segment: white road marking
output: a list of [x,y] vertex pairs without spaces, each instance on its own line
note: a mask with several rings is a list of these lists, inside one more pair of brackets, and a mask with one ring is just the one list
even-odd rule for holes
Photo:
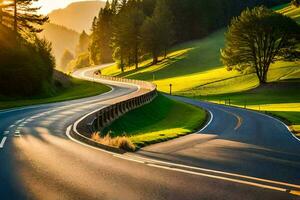
[[189,174],[201,176],[213,178],[237,183],[244,184],[257,187],[263,188],[270,189],[283,192],[287,192],[288,190],[284,188],[267,185],[263,184],[246,181],[242,180],[225,177],[214,175],[207,174],[191,171],[175,168],[165,167],[167,166],[162,166],[154,164],[146,164],[149,166],[164,169],[172,171],[175,171]]
[[[283,182],[275,181],[259,178],[243,175],[225,172],[213,170],[202,168],[194,167],[186,165],[179,164],[161,161],[159,160],[145,158],[138,156],[131,156],[117,154],[112,152],[95,147],[79,141],[70,136],[71,125],[67,129],[66,134],[68,138],[75,142],[92,149],[107,153],[121,159],[132,161],[142,164],[145,164],[151,167],[161,168],[174,171],[183,172],[189,174],[208,177],[218,179],[225,180],[238,183],[243,184],[264,188],[275,190],[283,192],[288,192],[294,195],[299,195],[299,190],[290,190],[286,188],[281,188],[283,186],[300,189],[300,185],[297,185]],[[215,175],[198,172],[177,168],[175,167],[180,167],[188,169],[200,170],[201,171],[214,173],[219,175]],[[167,164],[171,166],[171,167],[159,165],[160,164]],[[274,184],[280,187],[268,185],[266,183]],[[236,178],[230,178],[222,175],[232,176]],[[248,181],[239,179],[238,178],[248,179]],[[261,182],[262,183],[253,182],[255,181]]]
[[11,128],[15,127],[14,123],[13,125],[10,125],[9,128]]
[[208,110],[208,111],[210,115],[210,119],[208,123],[200,130],[197,132],[199,133],[206,129],[211,123],[213,120],[214,116],[212,112]]
[[20,130],[16,130],[15,133],[16,134],[20,134]]
[[126,160],[135,162],[140,163],[146,164],[144,163],[146,162],[138,160],[133,158],[121,156],[121,155],[116,154],[112,156],[116,157]]
[[[289,192],[290,194],[294,194],[300,191],[295,190],[290,190],[281,186],[291,186],[294,188],[300,188],[300,186],[287,183],[285,183],[269,180],[262,179],[254,177],[250,177],[236,174],[232,174],[225,172],[206,169],[202,169],[201,168],[202,172],[198,172],[190,170],[194,168],[191,166],[184,166],[185,169],[180,169],[174,162],[169,166],[165,166],[159,165],[157,161],[150,163],[143,160],[139,160],[136,158],[129,156],[117,154],[101,149],[92,146],[79,141],[71,137],[70,134],[71,126],[69,126],[66,133],[71,140],[88,147],[97,150],[105,152],[119,158],[136,162],[143,164],[147,164],[148,166],[165,169],[190,174],[224,180],[238,183],[264,188],[271,189],[283,192]],[[242,125],[242,120],[239,116],[235,115],[238,120],[237,126],[236,124],[235,131]],[[211,117],[207,125],[202,128],[199,132],[203,131],[213,120],[213,115],[209,110]],[[76,129],[78,122],[82,120],[85,116],[80,119],[74,123],[73,130],[79,134]],[[266,184],[268,183],[277,185],[275,186]],[[80,76],[85,76],[83,71]],[[206,172],[216,173],[214,174],[204,173]],[[234,177],[234,178],[223,176],[225,175]],[[244,179],[250,179],[248,180],[242,180]]]
[[168,162],[152,159],[145,158],[138,156],[131,156],[129,157],[134,157],[138,159],[141,159],[145,161],[151,162],[155,164],[162,164],[189,169],[197,170],[207,172],[219,174],[236,177],[241,178],[248,179],[256,181],[265,182],[273,184],[282,185],[287,187],[291,187],[300,189],[300,185],[291,184],[289,183],[276,181],[265,179],[249,176],[238,174],[220,171],[203,168],[190,166],[181,164],[179,164]]
[[3,148],[6,141],[7,137],[3,137],[0,144],[0,148]]

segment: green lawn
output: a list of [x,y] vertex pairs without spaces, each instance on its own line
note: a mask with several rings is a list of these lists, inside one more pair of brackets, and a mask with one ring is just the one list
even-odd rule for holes
[[134,144],[138,147],[141,147],[146,145],[163,141],[174,138],[194,132],[200,128],[206,121],[206,114],[204,110],[193,106],[172,100],[160,94],[153,102],[130,112],[120,118],[111,124],[104,132],[111,131],[111,137],[119,136],[124,134],[129,137]]
[[280,10],[277,11],[288,16],[292,18],[298,22],[299,24],[300,22],[300,7],[298,8],[295,7],[288,4],[287,5],[286,4],[284,8],[283,6]]
[[[169,92],[169,84],[173,84],[173,94],[210,100],[220,103],[219,99],[227,98],[231,98],[234,104],[242,106],[246,100],[249,108],[258,110],[261,109],[268,111],[286,118],[293,123],[295,131],[300,131],[300,114],[299,89],[275,87],[255,89],[260,85],[255,74],[243,74],[233,71],[227,71],[220,61],[220,50],[224,45],[224,34],[225,28],[212,34],[206,38],[182,44],[171,49],[167,58],[156,65],[150,66],[151,60],[147,60],[141,63],[139,69],[135,71],[134,67],[129,67],[125,72],[121,74],[119,69],[115,66],[103,70],[103,74],[119,76],[129,78],[152,81],[157,84],[159,90],[163,92]],[[298,79],[293,83],[299,86],[300,72],[300,62],[278,62],[271,66],[268,76],[268,82],[274,83],[292,79]],[[281,7],[278,11],[287,15],[300,22],[300,8],[296,8],[286,5]]]
[[40,96],[32,97],[27,99],[17,98],[19,99],[14,98],[14,99],[10,98],[0,97],[0,109],[4,109],[23,106],[31,105],[48,103],[64,101],[69,100],[82,98],[96,95],[107,92],[111,89],[110,88],[101,84],[95,83],[90,82],[76,79],[72,79],[72,86],[69,87],[58,91],[52,96]]
[[225,104],[226,100],[228,105],[229,98],[231,104],[236,106],[243,107],[256,110],[265,111],[281,118],[287,119],[290,123],[295,131],[300,131],[300,117],[300,79],[292,79],[288,80],[272,83],[268,84],[264,86],[250,90],[242,92],[217,95],[201,96],[194,96],[195,98],[212,102]]

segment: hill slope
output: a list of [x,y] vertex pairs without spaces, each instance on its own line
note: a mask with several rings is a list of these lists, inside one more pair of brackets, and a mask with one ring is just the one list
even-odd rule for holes
[[65,8],[52,11],[53,12],[49,13],[50,22],[53,23],[65,26],[78,32],[82,32],[83,30],[88,31],[90,30],[92,22],[94,17],[98,15],[100,8],[104,7],[106,2],[102,1],[83,1],[81,2],[76,2],[71,4]]
[[60,61],[60,60],[63,53],[65,49],[67,49],[72,52],[74,53],[76,45],[77,45],[79,38],[79,33],[73,30],[66,28],[66,27],[50,23],[44,25],[44,31],[39,34],[40,37],[44,37],[49,41],[52,43],[53,53],[56,59],[57,63],[58,66]]
[[[255,74],[241,74],[237,72],[227,71],[220,61],[220,49],[224,44],[224,30],[221,30],[201,40],[194,41],[180,45],[171,49],[167,59],[153,66],[150,66],[151,60],[144,61],[139,69],[135,71],[134,67],[128,68],[126,72],[121,74],[119,69],[115,66],[103,70],[102,73],[130,78],[154,81],[158,86],[159,91],[169,92],[169,84],[172,84],[172,88],[173,94],[197,98],[211,101],[224,104],[225,100],[231,99],[231,103],[237,106],[245,107],[257,110],[263,110],[287,119],[294,125],[293,128],[296,132],[300,131],[300,102],[299,91],[300,67],[300,62],[279,62],[272,65],[269,72],[268,77],[269,85],[257,88],[259,83]],[[298,12],[296,8],[285,7],[278,12],[284,13],[297,20]]]

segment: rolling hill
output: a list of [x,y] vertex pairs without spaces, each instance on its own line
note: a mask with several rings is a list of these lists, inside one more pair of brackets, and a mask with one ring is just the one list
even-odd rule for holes
[[94,17],[98,15],[100,8],[104,7],[106,2],[102,1],[80,1],[82,2],[78,2],[72,3],[68,6],[66,8],[60,9],[55,10],[48,14],[51,23],[62,25],[66,27],[74,30],[78,32],[82,32],[84,30],[88,32],[89,32]]
[[57,25],[52,23],[48,23],[44,25],[44,31],[39,34],[40,37],[45,37],[46,39],[52,43],[53,53],[56,59],[57,64],[58,66],[62,55],[66,48],[67,49],[74,53],[76,45],[77,45],[79,39],[79,35],[76,31],[72,30],[60,25]]
[[[117,66],[113,66],[102,71],[102,74],[120,76],[128,78],[152,81],[157,84],[160,91],[169,93],[169,84],[172,84],[173,94],[186,96],[219,103],[224,103],[230,99],[232,105],[258,110],[264,111],[288,120],[293,130],[300,135],[300,95],[299,97],[300,73],[300,62],[279,62],[272,65],[268,75],[268,80],[269,84],[265,86],[260,86],[255,74],[241,74],[237,72],[227,71],[225,66],[220,61],[220,50],[224,45],[224,33],[225,29],[214,33],[203,39],[182,44],[171,49],[167,59],[162,61],[156,65],[150,65],[152,61],[147,60],[139,64],[141,67],[137,70],[133,67],[128,68],[124,73],[121,73]],[[299,9],[288,6],[277,11],[288,15],[298,21]]]

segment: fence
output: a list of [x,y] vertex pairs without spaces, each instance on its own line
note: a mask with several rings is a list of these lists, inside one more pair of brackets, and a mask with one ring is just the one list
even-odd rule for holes
[[94,112],[81,121],[77,127],[79,132],[89,138],[91,134],[97,131],[101,131],[100,132],[114,121],[123,115],[130,111],[149,103],[154,100],[157,95],[157,89],[156,85],[149,82],[136,80],[127,79],[100,75],[99,78],[111,81],[131,84],[138,85],[142,90],[139,92],[133,93],[133,95],[128,95],[128,97],[124,98],[118,102],[108,106],[101,109],[96,112]]

